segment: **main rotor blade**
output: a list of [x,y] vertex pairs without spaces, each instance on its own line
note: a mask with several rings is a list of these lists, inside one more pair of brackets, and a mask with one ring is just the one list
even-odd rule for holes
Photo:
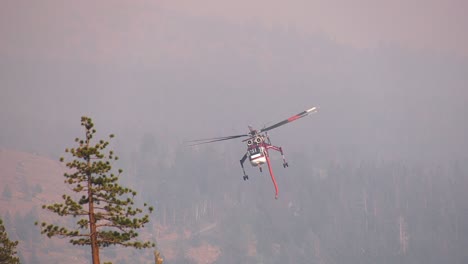
[[210,143],[227,140],[234,139],[242,137],[246,137],[250,135],[244,134],[240,135],[239,135],[220,137],[214,138],[202,139],[187,141],[192,143],[194,143],[189,145],[192,146],[204,144]]
[[278,127],[294,121],[298,119],[306,116],[310,114],[311,113],[313,113],[317,112],[318,108],[319,107],[313,107],[311,108],[293,116],[287,119],[270,126],[262,129],[261,128],[260,132],[263,132],[271,130]]

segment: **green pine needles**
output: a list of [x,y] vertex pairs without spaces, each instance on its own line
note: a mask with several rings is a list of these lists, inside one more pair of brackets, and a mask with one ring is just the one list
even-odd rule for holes
[[16,254],[17,254],[16,247],[18,245],[18,241],[12,241],[9,239],[4,226],[3,223],[2,219],[0,219],[0,263],[3,264],[18,264],[20,263],[19,259]]
[[[76,138],[77,147],[64,150],[71,155],[72,159],[66,162],[64,158],[59,159],[65,163],[70,172],[64,173],[65,183],[69,185],[75,194],[71,195],[64,194],[62,203],[49,204],[42,207],[61,216],[72,216],[78,219],[74,229],[42,222],[40,226],[42,234],[46,234],[49,238],[55,236],[71,238],[69,242],[75,245],[90,245],[92,250],[93,264],[99,264],[99,248],[107,247],[113,245],[120,245],[126,247],[133,247],[138,249],[154,247],[154,243],[135,240],[138,236],[137,230],[144,227],[149,221],[149,214],[143,214],[143,210],[134,206],[134,197],[137,193],[133,190],[119,185],[118,180],[123,170],[118,169],[118,174],[113,173],[111,162],[119,159],[112,151],[106,151],[109,141],[100,140],[96,143],[91,143],[96,132],[91,118],[81,117],[81,124],[85,129],[85,139]],[[144,204],[150,214],[153,210],[152,206]],[[115,137],[110,134],[110,138]]]

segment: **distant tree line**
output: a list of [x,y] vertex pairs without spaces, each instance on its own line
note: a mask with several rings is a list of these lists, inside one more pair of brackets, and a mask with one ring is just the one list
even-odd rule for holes
[[[206,233],[183,243],[194,246],[204,240],[222,247],[221,263],[256,263],[260,262],[271,263],[412,263],[421,261],[425,263],[468,263],[468,256],[463,249],[468,246],[468,205],[465,201],[468,197],[468,170],[466,162],[438,163],[420,163],[404,161],[352,160],[345,162],[324,158],[319,163],[304,155],[298,155],[290,160],[291,167],[287,170],[277,169],[280,185],[280,199],[276,202],[271,201],[271,184],[265,174],[256,173],[255,183],[245,183],[240,180],[237,164],[228,162],[236,155],[215,147],[194,150],[177,145],[172,152],[167,150],[165,143],[152,140],[152,144],[143,144],[134,164],[137,183],[147,200],[157,200],[157,221],[177,229],[188,228],[196,230],[216,221],[219,232]],[[257,252],[249,255],[249,249],[254,244]]]

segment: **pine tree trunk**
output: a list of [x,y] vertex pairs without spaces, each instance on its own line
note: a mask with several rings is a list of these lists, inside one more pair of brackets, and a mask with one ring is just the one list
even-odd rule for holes
[[[93,264],[100,264],[99,253],[99,247],[97,241],[96,223],[94,211],[94,206],[93,202],[92,189],[91,174],[92,173],[88,172],[88,194],[89,216],[90,234],[92,257]],[[90,168],[90,161],[88,158],[88,168]]]

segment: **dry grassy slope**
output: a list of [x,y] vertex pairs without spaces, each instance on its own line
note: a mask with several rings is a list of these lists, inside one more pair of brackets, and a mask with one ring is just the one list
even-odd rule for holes
[[[63,183],[64,178],[63,175],[65,168],[60,162],[52,160],[50,158],[34,154],[5,149],[0,149],[0,177],[1,181],[0,192],[0,211],[3,213],[8,210],[12,216],[15,212],[25,213],[35,206],[39,209],[43,204],[61,200],[61,195],[66,191],[66,187]],[[30,192],[39,185],[43,191],[34,196],[31,201],[27,201],[26,186]],[[2,195],[6,184],[11,191],[12,197],[10,201],[6,201]]]

